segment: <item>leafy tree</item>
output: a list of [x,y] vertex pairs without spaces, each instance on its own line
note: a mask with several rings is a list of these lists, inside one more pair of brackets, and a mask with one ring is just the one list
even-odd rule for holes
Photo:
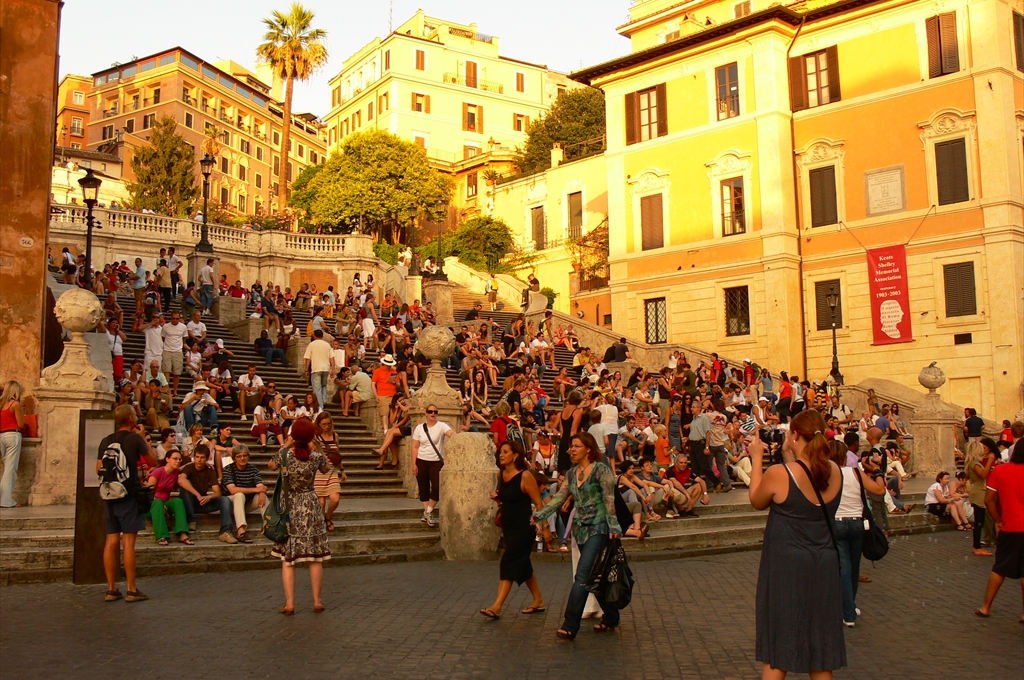
[[598,89],[587,87],[565,91],[558,97],[546,116],[532,123],[526,144],[517,154],[516,164],[519,174],[532,174],[550,168],[550,152],[555,142],[560,143],[564,148],[570,145],[603,137],[606,132],[605,99],[604,93]]
[[410,205],[419,206],[422,212],[429,215],[435,211],[435,203],[439,198],[446,202],[451,198],[454,186],[453,180],[430,166],[422,149],[413,143],[381,130],[370,130],[349,136],[338,152],[332,155],[304,189],[313,195],[310,212],[311,221],[326,231],[348,233],[357,226],[362,214],[364,231],[391,243],[399,243],[402,230],[409,225],[408,210]]
[[137,181],[127,183],[131,207],[136,210],[147,208],[159,213],[172,216],[183,217],[189,214],[196,199],[202,195],[196,176],[196,151],[176,131],[177,123],[173,117],[163,115],[151,129],[150,145],[135,148],[131,166]]
[[299,228],[309,231],[312,226],[309,220],[313,201],[316,195],[315,191],[309,187],[311,182],[323,168],[323,164],[309,165],[301,172],[291,185],[291,193],[288,199],[288,206],[299,214]]
[[[486,216],[470,218],[456,229],[443,236],[442,245],[442,256],[456,256],[460,262],[479,271],[511,274],[536,260],[538,256],[521,252],[516,243],[508,226],[501,220]],[[417,249],[423,258],[437,255],[436,241],[425,244]]]
[[566,243],[566,248],[571,256],[573,268],[579,273],[581,281],[591,281],[590,285],[594,285],[595,280],[607,277],[607,266],[609,251],[609,235],[608,222],[607,218],[596,227],[578,238],[569,239]]
[[[326,47],[323,43],[328,33],[324,30],[311,28],[315,14],[297,2],[292,4],[288,14],[275,10],[271,17],[262,19],[267,29],[264,38],[265,42],[257,47],[257,59],[268,64],[285,82],[285,92],[281,149],[286,150],[290,148],[292,103],[294,80],[306,81],[315,72],[326,64],[328,55]],[[287,164],[286,160],[280,164],[278,179],[287,200],[289,189],[285,176]]]

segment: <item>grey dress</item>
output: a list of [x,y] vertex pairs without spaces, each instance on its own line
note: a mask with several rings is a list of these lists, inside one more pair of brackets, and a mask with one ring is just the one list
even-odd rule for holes
[[[788,496],[782,504],[772,502],[766,526],[756,594],[756,659],[780,670],[803,673],[841,668],[847,664],[843,627],[841,586],[838,556],[821,507],[809,501],[795,482],[794,472],[787,467],[790,479]],[[841,490],[825,507],[833,519],[842,496]],[[805,474],[798,466],[796,474]]]
[[331,558],[324,515],[314,488],[314,480],[317,471],[327,473],[331,468],[325,456],[320,451],[312,450],[307,461],[298,461],[291,449],[281,449],[272,460],[280,468],[284,459],[288,469],[289,480],[288,509],[290,520],[288,541],[275,545],[271,554],[290,566],[304,562],[322,562]]

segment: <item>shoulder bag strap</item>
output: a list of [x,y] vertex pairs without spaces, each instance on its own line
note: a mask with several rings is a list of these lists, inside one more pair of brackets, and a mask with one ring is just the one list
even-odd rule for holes
[[825,519],[832,541],[833,546],[836,552],[838,561],[839,557],[839,553],[832,522],[820,491],[814,486],[810,471],[806,465],[801,460],[795,460],[803,469],[811,482]]
[[860,470],[854,467],[854,471],[859,483],[860,489],[860,495],[862,502],[862,511],[864,519],[873,520],[872,512],[866,498]]
[[436,454],[443,463],[444,460],[443,455],[433,441],[429,433],[428,425],[424,422],[422,425],[425,434],[429,442],[434,450]]

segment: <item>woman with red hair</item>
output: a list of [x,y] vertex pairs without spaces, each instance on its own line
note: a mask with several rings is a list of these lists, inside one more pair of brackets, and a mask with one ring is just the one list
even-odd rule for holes
[[798,413],[790,423],[784,443],[784,464],[773,465],[762,474],[765,446],[758,436],[747,437],[752,461],[748,498],[755,509],[771,508],[765,529],[756,596],[756,659],[763,663],[762,680],[782,680],[788,672],[809,673],[812,680],[831,679],[833,669],[845,666],[847,661],[844,638],[839,554],[832,525],[840,502],[843,483],[839,467],[830,459],[825,422],[819,412],[809,409]]
[[308,418],[301,417],[292,424],[289,436],[293,441],[291,448],[283,448],[267,463],[271,471],[283,466],[289,481],[289,492],[286,501],[290,518],[289,535],[285,543],[275,544],[271,554],[282,560],[282,578],[287,602],[279,611],[287,615],[294,614],[295,580],[295,565],[304,562],[309,564],[315,613],[324,611],[321,595],[323,575],[323,561],[331,559],[324,513],[319,503],[314,486],[316,472],[328,473],[331,469],[327,459],[317,445],[310,446],[316,435],[316,427]]

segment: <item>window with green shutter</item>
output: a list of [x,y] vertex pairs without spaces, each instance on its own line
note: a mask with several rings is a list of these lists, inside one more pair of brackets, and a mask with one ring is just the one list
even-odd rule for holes
[[929,71],[929,77],[934,78],[960,71],[957,40],[956,21],[956,12],[950,12],[926,19],[926,31],[928,47]]
[[642,250],[648,250],[662,248],[664,244],[663,205],[663,198],[661,193],[641,197],[640,203],[641,235],[641,241]]
[[946,311],[946,317],[967,316],[977,314],[977,309],[974,266],[973,261],[943,265],[945,301]]
[[833,320],[832,315],[833,313],[828,299],[830,294],[834,294],[838,298],[835,313],[835,324],[837,328],[841,328],[843,324],[842,317],[841,296],[840,279],[815,282],[816,327],[818,331],[826,331],[831,329]]
[[811,170],[809,174],[810,188],[812,227],[831,225],[838,223],[835,167],[831,165]]
[[935,143],[935,152],[936,178],[939,205],[948,205],[970,200],[966,150],[966,142],[964,138]]
[[1012,13],[1014,32],[1014,48],[1016,59],[1016,67],[1018,71],[1024,72],[1024,15],[1015,11]]

